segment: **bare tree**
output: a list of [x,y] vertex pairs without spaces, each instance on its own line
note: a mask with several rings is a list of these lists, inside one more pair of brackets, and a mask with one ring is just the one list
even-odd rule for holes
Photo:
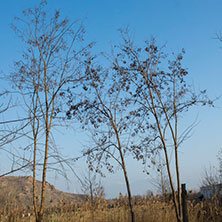
[[[163,149],[164,152],[166,165],[171,188],[177,221],[182,221],[182,212],[180,180],[179,159],[178,157],[179,147],[189,131],[189,129],[183,133],[179,134],[180,130],[179,120],[183,113],[187,111],[191,107],[199,103],[205,104],[207,103],[211,104],[211,101],[203,101],[199,96],[204,95],[205,91],[195,94],[188,85],[186,79],[188,73],[185,68],[182,67],[182,62],[184,50],[177,55],[172,55],[175,57],[169,62],[167,56],[163,51],[163,47],[158,47],[154,39],[145,42],[145,47],[143,48],[136,47],[134,43],[131,39],[128,32],[122,32],[123,40],[123,44],[116,47],[116,51],[113,54],[113,68],[120,77],[124,80],[129,87],[128,91],[131,95],[138,107],[140,107],[143,118],[146,118],[147,132],[148,134],[151,130],[155,136],[156,147]],[[172,150],[174,154],[174,166],[170,163],[169,154]],[[176,187],[174,186],[173,179],[173,172],[175,172],[176,183]]]
[[101,180],[98,180],[98,174],[92,171],[88,168],[86,172],[85,170],[86,173],[82,172],[79,174],[77,174],[74,170],[73,172],[76,177],[78,180],[81,186],[81,190],[84,194],[88,195],[88,200],[90,204],[89,209],[90,209],[91,217],[91,221],[94,221],[95,216],[95,212],[96,208],[97,207],[99,202],[97,201],[99,200],[105,196],[104,190],[104,186],[102,184]]
[[157,193],[161,194],[161,195],[166,201],[166,197],[168,193],[169,194],[171,189],[167,173],[165,161],[162,158],[160,153],[159,152],[158,158],[154,166],[157,173],[156,172],[156,177],[153,178],[152,183],[155,188],[157,192]]
[[97,198],[98,199],[103,198],[105,194],[104,193],[104,187],[102,185],[101,180],[98,181],[96,177],[97,175],[90,170],[88,169],[87,175],[83,175],[81,179],[80,177],[79,180],[81,184],[81,189],[84,194],[88,194],[90,198],[90,201],[93,205]]
[[84,86],[86,93],[86,97],[84,102],[82,102],[81,107],[71,106],[68,113],[70,116],[77,115],[83,123],[83,127],[91,132],[93,141],[88,149],[84,151],[84,152],[87,157],[87,162],[91,170],[95,170],[103,175],[102,168],[105,165],[109,172],[114,173],[114,162],[118,165],[122,171],[124,176],[127,191],[128,201],[132,222],[134,221],[134,213],[132,203],[132,198],[129,179],[127,170],[125,157],[129,150],[129,144],[134,143],[135,137],[134,124],[138,116],[134,113],[132,113],[130,107],[128,107],[129,103],[129,98],[123,97],[124,90],[122,90],[125,86],[123,82],[110,72],[98,66],[96,68],[91,64],[94,58],[91,58],[88,62],[89,66],[87,71],[88,79],[88,84]]
[[[15,71],[9,76],[14,87],[19,93],[24,105],[22,113],[28,117],[31,123],[31,134],[26,135],[32,140],[33,152],[33,200],[35,215],[38,222],[43,221],[43,217],[45,204],[45,195],[46,175],[49,157],[55,157],[55,147],[49,147],[53,137],[53,128],[57,126],[61,126],[61,120],[64,120],[62,113],[65,104],[64,101],[66,95],[72,94],[74,88],[76,88],[83,78],[82,71],[84,64],[81,59],[87,55],[87,49],[91,46],[82,47],[83,36],[84,30],[82,24],[77,21],[72,23],[65,19],[61,19],[60,12],[56,10],[52,17],[47,16],[46,8],[47,2],[43,0],[38,7],[31,9],[23,10],[23,16],[19,18],[15,17],[15,23],[12,27],[16,34],[20,37],[24,44],[25,48],[21,60],[15,62]],[[40,203],[37,203],[35,182],[36,178],[36,168],[37,164],[42,167],[42,182]],[[50,148],[53,149],[51,155],[49,155]]]
[[219,184],[221,182],[220,177],[220,175],[217,168],[214,166],[210,165],[208,168],[204,168],[204,169],[202,173],[201,186],[213,186]]
[[203,169],[201,183],[202,186],[214,186],[222,183],[222,149],[220,149],[217,154],[218,164],[219,162],[218,167],[213,165],[209,165],[209,167]]
[[219,171],[219,179],[220,177],[219,182],[222,183],[222,148],[218,151],[217,156],[217,158],[219,162],[218,173]]

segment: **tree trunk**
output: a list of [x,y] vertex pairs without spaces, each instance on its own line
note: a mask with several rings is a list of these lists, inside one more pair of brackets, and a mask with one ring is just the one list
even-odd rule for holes
[[177,148],[175,148],[175,158],[176,166],[177,182],[177,190],[178,188],[177,192],[178,190],[177,196],[178,194],[177,198],[178,204],[178,208],[180,220],[181,221],[183,220],[182,209],[181,193],[180,185],[181,187],[180,182],[179,167],[178,155]]
[[130,187],[129,181],[127,173],[124,159],[123,154],[121,148],[119,149],[122,165],[122,167],[124,175],[126,185],[128,197],[128,201],[131,217],[131,222],[134,222],[135,220],[135,219],[132,203],[132,199]]
[[119,133],[115,124],[113,120],[113,116],[111,119],[111,123],[114,129],[116,136],[118,144],[118,148],[120,155],[121,161],[121,165],[124,175],[127,191],[128,197],[128,201],[130,212],[131,218],[131,222],[134,222],[135,220],[135,219],[132,203],[132,198],[131,194],[130,185],[126,169],[124,158],[122,150],[121,142],[120,140]]
[[33,167],[33,204],[35,216],[37,219],[37,214],[38,210],[37,210],[36,195],[36,147],[37,149],[36,145],[36,141],[37,142],[35,138],[34,145],[34,152]]
[[43,213],[42,212],[38,212],[38,214],[36,218],[36,222],[43,222],[44,221],[43,218]]
[[45,200],[45,193],[46,177],[47,164],[48,156],[48,152],[49,136],[49,130],[47,126],[46,132],[46,136],[45,151],[45,155],[43,169],[42,181],[41,198],[40,209],[38,213],[38,219],[41,220],[37,222],[39,222],[42,221],[44,208]]

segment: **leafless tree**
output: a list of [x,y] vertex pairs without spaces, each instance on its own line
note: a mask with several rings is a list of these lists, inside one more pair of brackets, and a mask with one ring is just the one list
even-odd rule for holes
[[94,221],[95,216],[95,212],[96,208],[98,205],[98,200],[101,200],[105,195],[104,191],[104,187],[102,184],[101,180],[98,180],[98,177],[96,177],[100,175],[92,171],[88,168],[84,173],[83,171],[80,173],[76,173],[76,171],[72,170],[75,176],[78,180],[81,186],[81,191],[88,196],[90,205],[89,209],[91,214],[91,221]]
[[222,183],[222,149],[220,149],[217,154],[217,158],[219,162],[219,166],[218,171],[219,173],[220,183]]
[[[93,57],[88,62],[88,66],[87,75],[88,81],[84,88],[86,92],[86,96],[85,101],[82,102],[81,106],[71,106],[68,113],[70,116],[75,115],[79,117],[83,124],[83,127],[91,132],[93,140],[89,148],[84,151],[84,152],[87,157],[87,162],[90,169],[103,174],[102,169],[104,165],[105,165],[109,172],[113,173],[115,169],[114,164],[115,162],[119,166],[123,173],[127,190],[128,202],[131,215],[131,221],[134,222],[134,213],[132,203],[132,198],[129,179],[126,164],[126,156],[129,150],[129,144],[134,144],[136,134],[134,125],[139,116],[135,113],[132,113],[130,107],[128,107],[130,98],[126,98],[127,96],[122,89],[125,87],[124,82],[119,81],[117,77],[107,70],[103,69],[101,66],[93,65]],[[122,97],[124,93],[126,97]],[[136,128],[137,132],[138,128]]]
[[[53,136],[53,128],[61,124],[64,119],[63,112],[65,95],[71,95],[83,78],[82,70],[84,63],[81,58],[87,57],[87,51],[90,46],[82,47],[81,43],[83,40],[84,27],[78,21],[72,22],[66,19],[62,19],[59,11],[55,11],[53,16],[49,17],[46,10],[47,2],[43,0],[38,7],[28,9],[23,11],[23,16],[15,18],[15,22],[11,27],[24,43],[24,50],[21,60],[15,62],[15,71],[9,77],[14,87],[19,93],[20,97],[24,104],[22,113],[28,117],[31,123],[31,133],[26,136],[33,141],[29,146],[33,146],[33,200],[35,215],[38,222],[43,221],[43,217],[45,204],[45,196],[46,174],[48,165],[48,161],[50,157],[58,158],[55,152],[55,147],[50,146]],[[36,166],[42,166],[42,182],[40,203],[37,203],[35,182],[36,178]],[[53,149],[50,155],[50,148]]]
[[166,169],[166,165],[164,160],[162,158],[160,153],[159,152],[158,158],[155,163],[154,168],[157,173],[156,174],[156,178],[155,176],[152,180],[152,183],[155,188],[157,193],[158,193],[165,199],[167,194],[169,194],[171,189]]
[[[127,30],[126,32],[122,32],[123,39],[123,43],[115,48],[112,61],[113,63],[113,69],[123,79],[128,86],[128,90],[138,107],[140,107],[143,118],[146,118],[147,131],[148,135],[151,130],[154,135],[156,147],[163,149],[164,153],[167,170],[172,193],[177,221],[182,221],[181,188],[180,180],[179,159],[178,155],[179,147],[189,131],[179,134],[182,127],[179,120],[183,113],[187,111],[191,107],[201,102],[204,106],[207,103],[211,104],[212,102],[208,100],[203,100],[205,91],[196,94],[191,89],[187,83],[186,78],[188,74],[187,70],[182,65],[182,61],[184,53],[184,50],[177,55],[173,54],[173,59],[170,60],[164,52],[164,48],[158,46],[153,38],[149,41],[146,41],[144,48],[137,47],[131,39]],[[170,163],[169,154],[172,150],[174,154],[174,166]],[[174,186],[173,179],[173,172],[175,172],[176,183],[176,187]]]
[[80,177],[79,180],[81,185],[81,189],[84,194],[88,194],[90,198],[90,202],[93,204],[96,200],[97,199],[103,198],[105,194],[104,193],[104,188],[101,182],[101,180],[98,181],[96,176],[98,176],[90,170],[88,169],[87,175],[83,175],[81,179]]
[[203,172],[202,173],[201,186],[213,186],[219,184],[221,182],[220,177],[218,170],[215,166],[210,165],[208,168],[204,168]]
[[222,149],[220,149],[217,154],[218,164],[219,162],[218,166],[210,165],[208,166],[210,167],[204,168],[204,169],[202,173],[201,185],[204,186],[213,186],[222,183]]

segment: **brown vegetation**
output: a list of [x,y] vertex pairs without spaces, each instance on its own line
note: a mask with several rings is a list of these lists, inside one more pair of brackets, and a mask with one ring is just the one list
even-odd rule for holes
[[[90,201],[83,201],[66,203],[61,201],[54,207],[48,207],[45,212],[44,221],[59,221],[98,222],[126,222],[130,221],[130,213],[127,205],[127,198],[121,197],[117,199],[110,200],[98,199],[93,206]],[[135,213],[135,221],[138,222],[163,222],[171,222],[176,221],[175,213],[172,201],[162,201],[160,197],[143,197],[137,198],[133,197],[133,202]],[[220,200],[216,198],[209,201],[205,201],[194,205],[192,201],[188,201],[188,207],[189,221],[192,222],[213,222],[211,221],[220,222],[222,217],[222,205]],[[11,211],[6,213],[5,208],[1,210],[1,221],[34,221],[34,216],[27,214],[32,211],[20,211],[18,206]]]

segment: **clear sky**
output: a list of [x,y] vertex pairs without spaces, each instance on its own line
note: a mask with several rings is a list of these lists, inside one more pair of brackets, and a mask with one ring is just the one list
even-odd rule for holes
[[[167,43],[168,52],[178,52],[184,47],[186,52],[184,62],[190,74],[190,79],[196,89],[207,89],[209,96],[213,98],[222,94],[221,86],[222,80],[222,45],[215,38],[217,33],[222,32],[222,0],[166,0],[111,0],[48,0],[49,10],[60,9],[62,15],[67,16],[70,20],[85,19],[86,37],[86,41],[93,41],[97,42],[96,47],[97,51],[109,50],[111,43],[118,43],[120,36],[117,30],[124,27],[129,26],[134,35],[138,45],[143,41],[150,38],[151,35],[156,37],[157,41],[161,44]],[[180,155],[180,163],[182,182],[187,183],[187,188],[197,188],[200,184],[201,172],[205,166],[217,164],[216,158],[216,154],[222,145],[221,139],[222,137],[222,105],[221,99],[216,102],[216,108],[198,108],[194,109],[184,118],[182,123],[186,125],[197,118],[199,123],[193,131],[192,137],[183,144]],[[22,46],[10,27],[10,23],[13,22],[13,17],[21,15],[21,11],[40,2],[39,0],[9,0],[5,1],[1,0],[0,15],[0,70],[6,73],[10,71],[13,63],[19,56],[22,50]],[[134,161],[129,160],[128,163],[133,192],[142,194],[152,187],[149,184],[150,178],[143,174],[139,174],[140,166]],[[108,175],[104,182],[107,196],[118,195],[119,191],[125,192],[121,171],[113,175]],[[62,135],[58,136],[58,143],[67,155],[69,154],[73,155],[79,151],[73,151],[73,145],[80,147],[81,141],[74,139],[71,132],[67,132],[68,135]],[[54,184],[60,189],[67,190],[66,186],[61,179]],[[65,144],[60,141],[64,141],[64,137],[68,138],[70,134],[72,138],[67,139]],[[74,186],[71,190],[80,191],[80,188]],[[52,179],[50,182],[55,183]],[[0,87],[4,87],[1,83]]]

